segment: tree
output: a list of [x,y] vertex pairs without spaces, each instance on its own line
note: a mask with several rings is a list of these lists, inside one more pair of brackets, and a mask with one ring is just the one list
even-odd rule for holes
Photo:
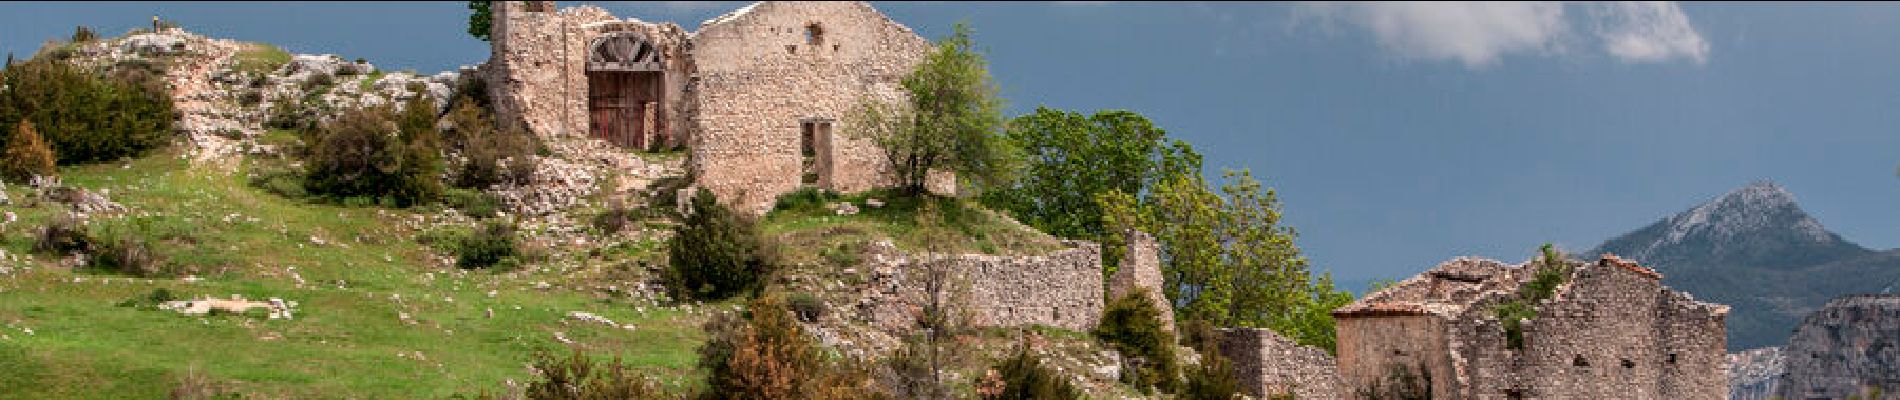
[[970,188],[980,190],[1008,179],[1015,163],[1010,146],[998,132],[1002,124],[1002,102],[991,79],[983,56],[972,49],[971,30],[966,24],[958,23],[952,35],[939,41],[932,52],[901,83],[909,97],[909,103],[902,106],[866,99],[849,118],[847,132],[853,136],[867,138],[880,147],[893,170],[897,184],[908,194],[924,194],[929,173],[940,170],[956,173]]
[[467,6],[471,11],[468,21],[468,26],[467,30],[470,35],[482,41],[490,41],[493,15],[491,9],[491,2],[483,0],[477,0],[473,1],[469,1]]
[[5,89],[0,91],[0,128],[11,132],[21,121],[31,121],[35,129],[56,153],[58,163],[64,165],[114,160],[136,156],[164,144],[173,130],[174,114],[171,99],[158,75],[138,68],[119,68],[110,76],[88,71],[62,61],[39,57],[7,67],[0,76]]
[[[1200,171],[1200,158],[1186,142],[1166,139],[1165,132],[1138,113],[1116,110],[1100,111],[1090,115],[1039,107],[1035,112],[1011,119],[1006,132],[1007,138],[1023,152],[1024,167],[1016,180],[984,194],[985,204],[1007,211],[1022,222],[1059,237],[1097,241],[1116,234],[1105,229],[1102,210],[1094,197],[1112,190],[1133,194],[1145,193],[1162,177],[1185,171]],[[1104,257],[1116,261],[1120,257]]]
[[680,296],[712,300],[723,299],[759,286],[768,272],[769,265],[761,257],[760,246],[750,221],[721,205],[710,191],[700,190],[692,199],[692,210],[668,244],[668,264],[667,273],[671,286]]
[[1279,223],[1282,215],[1275,191],[1263,188],[1246,170],[1224,172],[1225,183],[1216,192],[1197,174],[1175,174],[1161,180],[1144,199],[1114,190],[1099,196],[1106,225],[1115,231],[1132,227],[1153,233],[1161,246],[1165,296],[1176,303],[1178,319],[1203,319],[1220,326],[1266,327],[1305,345],[1333,349],[1333,323],[1329,311],[1350,302],[1351,295],[1334,287],[1329,273],[1315,279],[1295,243],[1296,231]]
[[28,183],[35,176],[52,176],[56,174],[55,163],[55,156],[52,149],[42,140],[30,121],[24,121],[16,125],[14,133],[5,144],[4,158],[0,158],[0,178],[23,184]]
[[436,127],[436,104],[430,96],[417,95],[406,103],[397,121],[398,132],[402,143],[402,162],[397,172],[398,179],[402,181],[394,190],[394,196],[402,206],[424,203],[439,198],[444,190],[442,179],[444,164],[442,154],[443,144],[442,135]]

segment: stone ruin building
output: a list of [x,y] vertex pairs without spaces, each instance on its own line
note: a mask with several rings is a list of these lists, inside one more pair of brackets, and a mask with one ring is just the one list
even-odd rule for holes
[[1458,258],[1335,310],[1338,335],[1338,368],[1346,397],[1377,384],[1390,386],[1393,376],[1411,375],[1428,388],[1433,399],[1589,398],[1646,399],[1722,399],[1728,395],[1725,370],[1725,322],[1728,306],[1702,302],[1660,284],[1661,274],[1608,253],[1595,262],[1573,263],[1567,278],[1549,298],[1534,305],[1538,317],[1523,321],[1521,348],[1512,348],[1495,308],[1518,297],[1544,262],[1508,265],[1493,260]]
[[552,1],[492,1],[491,59],[482,68],[498,116],[542,136],[585,135],[635,150],[686,147],[696,186],[714,192],[724,203],[762,214],[779,195],[807,186],[839,192],[856,192],[891,183],[889,165],[872,142],[844,134],[842,117],[865,99],[900,103],[906,98],[899,81],[921,61],[932,46],[928,41],[862,2],[758,2],[704,22],[693,32],[674,24],[616,18],[600,7],[584,6],[556,9]]

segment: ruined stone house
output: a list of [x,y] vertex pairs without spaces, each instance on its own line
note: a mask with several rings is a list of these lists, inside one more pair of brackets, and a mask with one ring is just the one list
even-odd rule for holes
[[482,69],[498,116],[508,123],[517,123],[540,136],[586,135],[636,150],[686,146],[696,186],[712,191],[726,203],[753,212],[764,212],[778,196],[805,186],[850,193],[889,184],[889,165],[870,141],[844,135],[843,116],[866,99],[898,103],[905,99],[899,81],[924,58],[931,44],[863,2],[758,2],[704,22],[693,32],[674,24],[616,18],[600,7],[584,6],[556,9],[552,1],[493,1],[492,57]]
[[1356,396],[1375,385],[1392,386],[1396,378],[1408,375],[1428,388],[1433,399],[1722,399],[1727,395],[1724,355],[1727,306],[1702,302],[1660,284],[1660,273],[1607,254],[1595,262],[1573,263],[1568,276],[1550,298],[1534,305],[1537,317],[1523,321],[1521,346],[1511,347],[1496,310],[1499,305],[1517,298],[1543,262],[1508,265],[1493,260],[1458,258],[1334,311],[1338,335],[1338,369],[1346,396]]

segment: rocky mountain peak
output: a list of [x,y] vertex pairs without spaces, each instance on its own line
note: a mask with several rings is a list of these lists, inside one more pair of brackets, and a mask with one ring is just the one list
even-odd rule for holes
[[1754,182],[1658,222],[1646,228],[1611,240],[1593,252],[1611,252],[1664,267],[1679,266],[1690,258],[1703,263],[1714,261],[1760,266],[1801,260],[1804,265],[1811,264],[1812,259],[1865,254],[1867,250],[1842,239],[1800,208],[1791,192],[1772,181],[1762,180]]

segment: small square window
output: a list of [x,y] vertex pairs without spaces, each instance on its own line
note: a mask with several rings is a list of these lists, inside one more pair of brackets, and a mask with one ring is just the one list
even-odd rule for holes
[[824,33],[823,29],[818,23],[813,23],[806,26],[805,33],[806,44],[811,45],[822,45],[824,41],[823,37]]

